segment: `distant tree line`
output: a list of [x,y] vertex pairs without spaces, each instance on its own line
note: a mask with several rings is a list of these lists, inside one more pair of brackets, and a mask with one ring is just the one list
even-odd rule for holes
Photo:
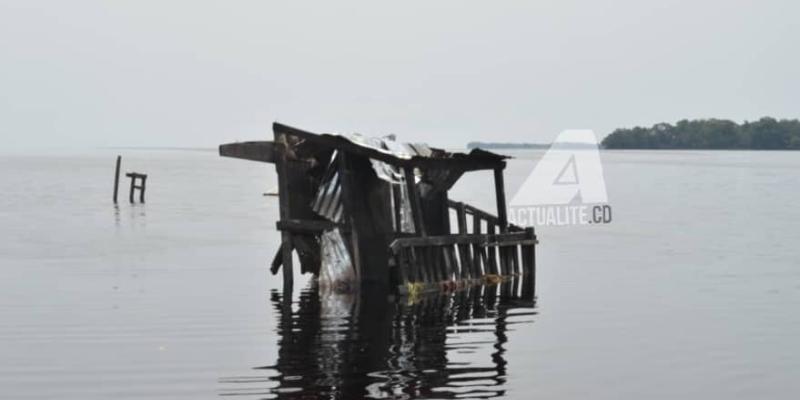
[[467,149],[473,149],[477,148],[488,149],[546,149],[550,147],[550,144],[527,143],[519,142],[486,142],[474,141],[467,143]]
[[716,119],[691,120],[682,120],[673,125],[668,123],[660,123],[648,128],[640,127],[617,129],[605,138],[602,142],[603,147],[609,149],[747,149],[770,150],[791,149],[800,150],[800,121],[796,119],[785,119],[779,120],[765,116],[757,121],[738,124],[732,121]]

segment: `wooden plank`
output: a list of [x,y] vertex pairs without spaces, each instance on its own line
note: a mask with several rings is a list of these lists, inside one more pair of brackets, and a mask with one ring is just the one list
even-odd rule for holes
[[147,175],[143,175],[140,177],[141,181],[141,186],[139,187],[140,203],[145,203],[145,197],[146,185]]
[[[468,204],[455,201],[449,199],[448,205],[450,208],[457,209],[459,205],[463,204],[467,213],[467,214],[478,215],[484,220],[488,221],[491,224],[499,224],[499,220],[498,217],[484,210],[475,207]],[[525,229],[521,227],[508,222],[508,231],[522,231]]]
[[[462,267],[462,278],[469,279],[473,277],[474,270],[472,258],[470,253],[471,249],[468,243],[458,245]],[[459,234],[464,235],[469,235],[467,229],[465,208],[463,203],[456,209],[457,213],[457,218],[459,230]]]
[[408,263],[405,256],[405,253],[402,251],[395,254],[394,257],[398,275],[398,281],[399,285],[403,286],[407,286],[408,282]]
[[274,163],[276,161],[275,148],[275,143],[271,141],[251,141],[247,142],[238,142],[219,145],[219,156],[243,159],[254,161]]
[[451,208],[456,209],[463,206],[465,210],[468,214],[477,215],[483,220],[487,220],[493,223],[497,223],[498,218],[494,215],[485,211],[465,203],[451,200],[449,200],[448,204]]
[[276,222],[276,229],[283,231],[284,230],[293,232],[310,233],[321,233],[321,232],[339,227],[344,228],[342,224],[337,224],[333,222],[325,220],[311,220],[289,219],[287,220],[280,220]]
[[[523,269],[521,296],[523,300],[533,300],[535,296],[535,284],[536,278],[535,263],[536,259],[535,252],[535,244],[522,246],[523,256]],[[536,236],[533,228],[527,228],[526,233],[529,239],[536,240]]]
[[114,182],[113,199],[114,204],[117,204],[118,194],[118,190],[120,174],[121,162],[121,157],[122,156],[118,155],[116,161],[115,178]]
[[431,282],[436,282],[440,281],[440,274],[438,268],[438,263],[436,259],[433,246],[428,246],[424,248],[426,261],[426,266],[429,272],[429,278]]
[[418,282],[422,280],[419,271],[419,265],[414,255],[414,251],[413,247],[406,247],[401,250],[405,253],[406,260],[408,263],[408,280],[411,282]]
[[415,183],[413,167],[404,168],[405,179],[409,195],[415,227],[415,231],[418,235],[423,237],[427,236],[423,221],[421,201],[417,185]]
[[402,228],[401,215],[402,204],[401,200],[402,198],[400,185],[396,184],[392,184],[391,187],[392,196],[393,202],[392,200],[394,223],[394,228],[395,232],[402,232]]
[[494,173],[496,197],[498,221],[498,223],[501,232],[506,233],[508,226],[506,204],[504,185],[503,168],[495,168]]
[[353,265],[355,272],[356,280],[360,282],[362,273],[361,256],[361,250],[358,238],[358,231],[355,227],[354,212],[355,214],[355,204],[353,191],[355,188],[352,182],[352,173],[350,169],[348,156],[343,152],[338,152],[337,155],[339,168],[338,173],[341,180],[341,192],[343,207],[343,215],[342,219],[345,225],[351,233],[351,242],[349,247],[352,257]]
[[428,245],[435,246],[464,244],[469,245],[476,243],[480,243],[486,246],[507,246],[521,244],[532,244],[536,241],[526,238],[524,232],[513,232],[515,233],[495,234],[456,234],[440,236],[416,237],[398,237],[391,242],[390,248],[394,251],[404,246],[421,246]]
[[[477,243],[472,246],[473,262],[474,276],[479,277],[483,276],[482,263],[484,257],[482,251],[484,247],[481,244]],[[477,215],[473,214],[473,234],[482,234],[482,228],[481,217]]]
[[135,178],[129,174],[125,174],[130,178],[130,182],[129,201],[130,203],[134,203],[134,198],[135,182]]
[[[487,250],[488,252],[488,262],[486,265],[488,270],[487,273],[494,274],[499,274],[497,255],[496,246],[489,246]],[[494,235],[497,230],[496,224],[490,224],[487,227],[487,231],[490,235]]]
[[452,245],[444,245],[442,246],[436,246],[442,253],[443,260],[444,264],[445,280],[448,281],[452,280],[457,267],[452,252]]
[[511,259],[511,265],[510,274],[518,274],[520,269],[519,266],[519,244],[514,246],[509,246],[508,249]]

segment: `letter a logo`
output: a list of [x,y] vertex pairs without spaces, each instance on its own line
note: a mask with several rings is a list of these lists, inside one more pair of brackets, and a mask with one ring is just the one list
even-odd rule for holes
[[509,205],[514,207],[552,205],[566,205],[578,202],[588,204],[607,203],[607,195],[596,138],[592,130],[565,130],[559,135],[514,196]]

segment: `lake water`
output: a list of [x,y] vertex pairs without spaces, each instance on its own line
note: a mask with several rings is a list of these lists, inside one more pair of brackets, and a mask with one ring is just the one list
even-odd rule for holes
[[[536,307],[495,298],[489,292],[471,291],[416,303],[318,293],[299,276],[291,299],[281,292],[280,277],[270,275],[267,267],[280,242],[274,229],[278,200],[261,194],[276,185],[272,165],[220,158],[214,152],[123,151],[123,170],[149,173],[146,205],[111,204],[114,151],[41,156],[0,155],[0,399],[46,399],[351,398],[365,397],[607,399],[795,399],[800,391],[800,156],[789,152],[626,151],[601,153],[614,220],[610,225],[538,228]],[[489,174],[467,174],[450,197],[494,210]],[[506,177],[509,199],[542,153],[528,151],[509,163]],[[128,195],[124,181],[120,197]]]

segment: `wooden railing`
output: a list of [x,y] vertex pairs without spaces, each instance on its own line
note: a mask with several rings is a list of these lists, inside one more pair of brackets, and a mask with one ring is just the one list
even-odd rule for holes
[[532,228],[523,228],[513,225],[503,227],[497,217],[477,208],[459,202],[449,201],[449,208],[455,210],[458,232],[440,236],[425,236],[401,237],[394,240],[390,248],[399,289],[402,293],[414,290],[438,290],[445,286],[483,279],[494,280],[501,280],[505,277],[523,275],[531,286],[535,277],[535,254],[536,236]]

